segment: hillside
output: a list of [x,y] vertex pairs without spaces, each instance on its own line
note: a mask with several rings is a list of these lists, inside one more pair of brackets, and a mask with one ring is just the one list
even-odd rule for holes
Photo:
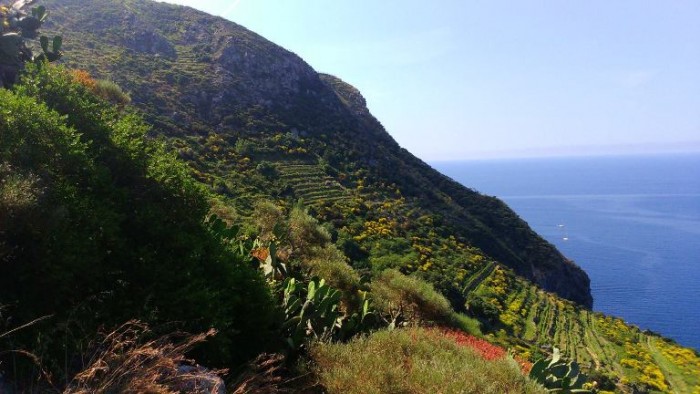
[[[462,327],[510,349],[523,358],[534,360],[554,345],[581,364],[604,388],[628,391],[694,392],[700,385],[700,358],[695,352],[617,319],[592,312],[588,276],[535,233],[500,200],[476,193],[438,173],[399,146],[370,113],[360,92],[336,77],[315,72],[303,60],[238,25],[190,9],[145,1],[45,0],[52,13],[46,28],[64,35],[65,65],[90,71],[93,76],[115,80],[130,93],[132,101],[147,121],[94,99],[61,71],[46,77],[25,80],[16,93],[3,92],[1,130],[14,138],[0,140],[0,177],[2,181],[0,219],[13,225],[0,232],[0,257],[4,263],[0,306],[12,305],[11,315],[19,322],[55,313],[59,326],[44,331],[43,326],[11,339],[17,343],[32,343],[50,359],[60,361],[66,337],[75,353],[87,346],[85,334],[137,317],[153,323],[186,322],[181,328],[196,332],[215,326],[222,333],[199,359],[211,366],[235,367],[266,347],[278,348],[279,321],[259,275],[249,268],[251,256],[286,256],[291,268],[293,259],[343,292],[343,309],[354,309],[359,294],[373,294],[379,307],[381,299],[375,285],[388,267],[429,281],[450,302],[440,324],[457,324],[446,315],[456,312]],[[208,214],[208,205],[237,231],[234,243]],[[308,216],[296,201],[301,201],[316,219]],[[260,203],[268,199],[283,209]],[[51,290],[46,304],[43,288]],[[345,340],[349,334],[334,333]]]
[[[415,219],[429,217],[439,234],[426,242],[454,236],[461,242],[481,250],[487,255],[548,290],[588,307],[592,305],[589,282],[586,274],[537,235],[502,202],[467,189],[437,172],[398,145],[368,111],[359,92],[336,78],[319,74],[297,56],[238,25],[191,9],[144,1],[45,1],[53,11],[51,23],[46,26],[62,33],[65,38],[66,64],[85,69],[97,76],[113,79],[131,93],[133,101],[156,127],[154,133],[164,136],[198,172],[201,180],[231,198],[244,216],[254,199],[262,195],[288,199],[311,197],[294,178],[265,177],[258,168],[306,165],[311,179],[324,180],[317,185],[337,198],[328,215],[348,218],[347,209],[337,207],[356,200],[368,212],[358,216],[366,223],[374,213],[372,208],[388,199],[403,198],[400,216]],[[336,224],[336,228],[353,227],[349,220]],[[357,232],[349,231],[348,237],[359,236]],[[410,234],[402,234],[399,239],[410,239]]]

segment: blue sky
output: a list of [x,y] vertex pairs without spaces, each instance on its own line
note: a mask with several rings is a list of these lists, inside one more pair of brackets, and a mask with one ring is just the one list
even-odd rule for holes
[[663,152],[700,151],[700,1],[646,0],[620,1],[507,1],[327,0],[172,0],[234,21],[301,56],[316,70],[336,75],[362,90],[371,111],[401,145],[425,160],[448,160],[480,158]]

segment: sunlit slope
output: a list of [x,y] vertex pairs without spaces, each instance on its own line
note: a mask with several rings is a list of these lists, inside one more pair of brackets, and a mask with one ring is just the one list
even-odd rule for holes
[[153,136],[160,136],[185,159],[198,180],[220,195],[237,216],[248,217],[257,201],[268,198],[286,206],[300,199],[332,230],[333,238],[360,273],[392,268],[419,275],[433,283],[459,311],[482,319],[484,332],[522,353],[536,354],[541,346],[555,345],[608,379],[611,383],[692,393],[698,385],[698,356],[694,352],[559,298],[555,294],[589,307],[592,302],[588,276],[535,233],[501,201],[477,193],[440,174],[397,145],[368,110],[359,91],[336,77],[317,73],[301,59],[241,26],[186,8],[144,1],[77,0],[46,0],[53,13],[51,29],[63,32],[68,65],[89,70],[93,75],[114,79],[129,91],[135,104],[155,126]]
[[539,289],[502,268],[495,267],[484,277],[483,272],[477,272],[472,276],[479,284],[470,283],[472,298],[478,298],[493,308],[494,313],[489,316],[495,327],[499,327],[494,334],[496,340],[527,354],[535,349],[551,346],[559,347],[566,356],[576,360],[598,379],[604,376],[610,381],[643,389],[664,392],[693,393],[700,389],[700,358],[696,352],[655,334],[627,324],[621,319],[590,311]]
[[[513,269],[519,274],[564,297],[588,306],[592,303],[588,277],[579,267],[568,261],[553,247],[536,234],[501,201],[476,193],[440,174],[399,146],[365,107],[364,100],[357,90],[336,78],[318,73],[297,56],[234,23],[188,8],[141,0],[45,0],[45,4],[52,10],[51,23],[45,26],[64,35],[65,63],[87,70],[96,76],[112,79],[130,92],[133,101],[155,127],[154,133],[165,137],[197,173],[199,179],[230,199],[244,216],[257,199],[264,195],[285,199],[306,198],[316,205],[345,200],[343,189],[354,188],[360,183],[377,201],[398,190],[407,202],[426,215],[439,217],[446,231]],[[312,193],[293,179],[283,180],[267,169],[299,164],[316,166],[327,175],[317,174],[318,188],[327,191]]]

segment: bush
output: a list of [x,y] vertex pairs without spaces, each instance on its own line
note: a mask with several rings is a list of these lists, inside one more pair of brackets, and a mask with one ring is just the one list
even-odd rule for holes
[[331,241],[331,236],[327,229],[321,226],[316,219],[309,215],[306,209],[299,205],[295,205],[292,209],[289,215],[288,227],[289,231],[289,242],[291,245],[295,256],[303,260],[313,256],[313,248],[325,245]]
[[384,271],[372,281],[371,290],[375,308],[380,312],[392,327],[401,322],[412,325],[430,322],[437,322],[448,323],[453,313],[448,301],[442,295],[435,291],[432,285],[417,278],[404,275],[398,271],[391,269]]
[[256,170],[261,174],[267,178],[271,179],[277,177],[278,175],[278,171],[276,167],[271,163],[266,161],[263,161],[256,166]]
[[284,213],[281,208],[269,201],[264,200],[256,203],[252,216],[252,220],[259,237],[263,242],[269,242],[278,236],[279,228],[283,223],[284,219]]
[[239,138],[235,144],[234,150],[240,155],[248,156],[254,153],[256,148],[255,142],[249,139]]
[[96,88],[97,82],[87,71],[79,69],[74,69],[69,71],[71,76],[75,82],[84,86],[91,91]]
[[96,96],[120,107],[123,107],[127,105],[131,102],[131,98],[128,93],[124,92],[121,87],[112,81],[106,80],[95,80],[87,71],[78,69],[76,70],[70,70],[69,73],[74,82],[83,86],[86,88]]
[[315,249],[311,257],[306,261],[302,263],[302,267],[309,269],[312,275],[320,278],[324,278],[332,287],[342,291],[347,295],[352,295],[359,289],[360,283],[360,278],[357,272],[351,266],[347,264],[347,259],[341,251],[334,245],[329,244],[324,247]]
[[0,163],[0,223],[7,224],[9,220],[22,217],[22,213],[29,211],[36,207],[43,192],[40,186],[40,178],[31,172],[23,173],[16,171],[13,167],[6,163]]
[[452,325],[460,330],[476,336],[481,336],[482,334],[480,321],[478,320],[459,313],[453,313],[451,318],[452,322]]
[[97,80],[92,90],[94,94],[100,97],[113,104],[120,106],[124,106],[130,103],[131,99],[130,95],[122,90],[121,87],[112,81],[106,80]]
[[493,325],[499,322],[500,310],[492,303],[486,300],[481,296],[474,293],[470,293],[467,302],[468,311],[473,315],[484,319],[487,325]]
[[313,368],[324,388],[330,393],[358,394],[388,392],[397,393],[544,393],[541,388],[521,374],[519,367],[512,359],[506,358],[490,361],[485,360],[473,350],[457,345],[454,341],[439,334],[421,329],[402,329],[378,332],[368,337],[359,338],[345,344],[317,344],[310,349],[310,356],[315,364]]

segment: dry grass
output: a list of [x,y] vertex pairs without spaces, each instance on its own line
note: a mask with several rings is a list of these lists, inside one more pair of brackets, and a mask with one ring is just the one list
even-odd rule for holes
[[283,355],[279,354],[262,354],[249,364],[248,371],[243,374],[238,380],[232,394],[276,394],[287,393],[291,391],[284,388],[286,382],[283,376],[286,374],[285,367],[285,359]]
[[[35,366],[37,375],[35,380],[30,383],[31,392],[35,392],[34,385],[43,387],[45,391],[58,391],[52,383],[51,375],[43,368],[40,358],[33,353],[19,349],[15,349],[3,350],[4,346],[0,345],[0,377],[1,379],[7,370],[3,371],[3,359],[7,356],[12,356],[12,362],[10,368],[14,370],[16,367],[14,356],[18,356],[28,361]],[[32,326],[40,322],[51,318],[54,315],[47,315],[35,319],[32,321],[10,329],[5,327],[5,331],[0,333],[0,339],[6,338],[11,336],[17,332]],[[0,304],[0,326],[6,326],[8,318],[3,316],[4,306]],[[9,390],[9,383],[0,380],[0,394],[6,393],[2,390]]]
[[112,332],[105,335],[96,345],[96,350],[86,369],[76,375],[64,394],[138,393],[167,394],[184,392],[191,393],[216,393],[224,389],[222,381],[218,377],[226,371],[209,371],[195,365],[185,354],[195,346],[215,334],[214,330],[198,335],[170,335],[151,340],[145,340],[151,333],[146,325],[137,321],[130,321]]
[[326,394],[324,388],[319,384],[317,376],[309,369],[310,365],[306,359],[297,359],[298,363],[290,366],[285,356],[281,354],[269,354],[263,353],[249,364],[247,371],[242,374],[232,386],[230,393],[235,394],[287,394],[291,393],[308,394]]

